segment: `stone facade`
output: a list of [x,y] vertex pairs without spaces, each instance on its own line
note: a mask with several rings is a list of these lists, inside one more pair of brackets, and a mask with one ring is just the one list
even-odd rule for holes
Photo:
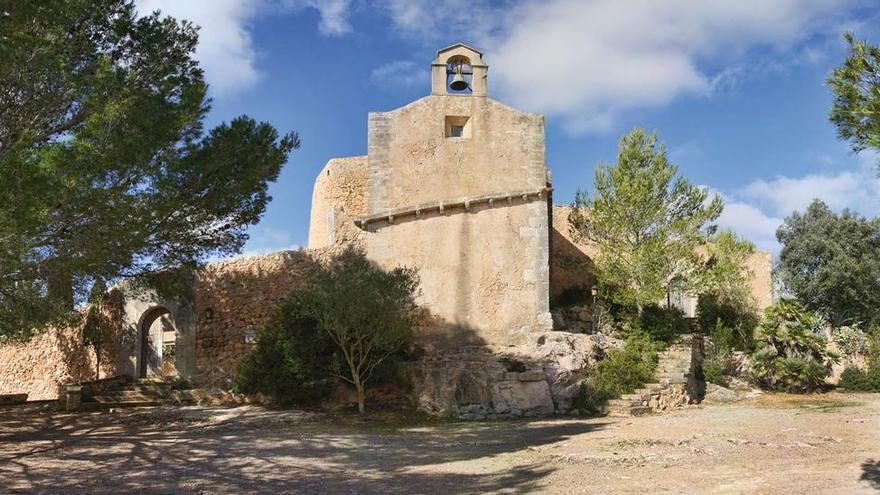
[[[462,345],[509,345],[526,342],[530,333],[551,330],[552,324],[549,312],[549,249],[548,174],[544,160],[544,117],[519,111],[487,98],[485,65],[479,52],[460,44],[440,51],[433,66],[434,84],[432,94],[396,110],[369,114],[367,156],[330,160],[315,182],[309,240],[310,249],[347,245],[363,248],[369,258],[384,268],[406,266],[418,269],[421,291],[419,302],[436,316],[439,324],[422,332],[422,344],[434,350],[455,349]],[[446,65],[453,60],[466,60],[474,72],[473,93],[460,95],[446,91]]]
[[[133,377],[161,374],[161,353],[161,340],[156,341],[157,323],[163,320],[172,324],[178,341],[175,357],[175,374],[190,379],[195,385],[227,389],[231,386],[237,363],[255,344],[248,339],[272,317],[283,299],[306,281],[321,252],[286,251],[261,256],[242,258],[208,265],[193,277],[191,290],[183,298],[165,299],[153,293],[129,288],[128,292],[118,289],[110,292],[106,309],[101,378],[123,375]],[[50,329],[23,343],[0,344],[0,394],[29,393],[28,400],[58,399],[65,384],[95,380],[95,357],[92,349],[83,345],[82,326],[78,325],[70,328]],[[187,333],[192,335],[192,353],[179,344],[188,340]]]

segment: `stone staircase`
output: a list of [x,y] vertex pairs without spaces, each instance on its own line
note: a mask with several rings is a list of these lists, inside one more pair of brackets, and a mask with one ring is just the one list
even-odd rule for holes
[[194,402],[192,392],[184,381],[178,379],[156,378],[148,378],[133,380],[126,377],[120,377],[82,384],[81,399],[78,409],[84,411],[137,407],[144,407],[166,405],[180,405]]
[[609,416],[633,416],[642,415],[687,404],[692,400],[688,385],[690,380],[694,377],[695,366],[693,364],[693,344],[689,335],[687,339],[682,339],[673,344],[659,355],[656,377],[657,381],[646,385],[630,394],[624,394],[620,398],[608,401],[607,412]]

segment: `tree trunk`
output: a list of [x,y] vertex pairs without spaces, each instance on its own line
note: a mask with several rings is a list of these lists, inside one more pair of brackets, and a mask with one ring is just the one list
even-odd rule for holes
[[100,380],[100,347],[96,346],[95,345],[96,359],[96,380]]
[[365,415],[365,386],[361,380],[356,380],[357,384],[358,404],[358,410],[360,415]]

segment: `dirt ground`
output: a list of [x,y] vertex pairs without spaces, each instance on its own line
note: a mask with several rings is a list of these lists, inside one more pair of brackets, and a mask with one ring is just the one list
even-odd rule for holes
[[340,493],[344,494],[427,493],[873,493],[880,492],[880,394],[831,394],[816,396],[767,395],[732,405],[706,406],[641,418],[570,418],[533,421],[466,423],[461,422],[364,420],[295,411],[271,411],[258,407],[219,408],[145,409],[111,413],[63,414],[35,405],[0,409],[0,493]]

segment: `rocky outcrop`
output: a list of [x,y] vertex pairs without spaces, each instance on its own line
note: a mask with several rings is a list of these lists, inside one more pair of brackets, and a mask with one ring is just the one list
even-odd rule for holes
[[527,344],[498,350],[485,347],[474,347],[457,352],[430,356],[409,365],[417,407],[430,414],[449,416],[465,419],[478,419],[504,417],[527,417],[569,412],[580,391],[581,372],[601,359],[608,346],[618,344],[613,340],[600,335],[588,335],[559,332],[544,332],[533,336]]

